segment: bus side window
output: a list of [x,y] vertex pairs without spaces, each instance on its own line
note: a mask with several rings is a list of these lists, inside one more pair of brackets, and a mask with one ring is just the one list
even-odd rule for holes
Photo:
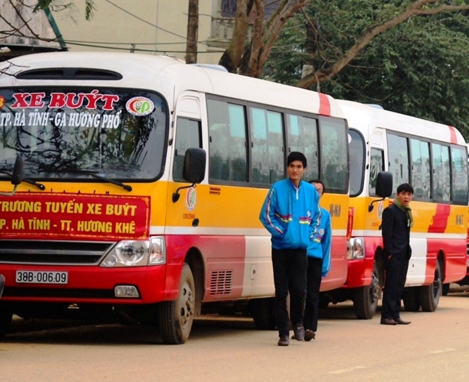
[[202,148],[201,141],[200,122],[181,117],[177,118],[175,147],[173,165],[173,180],[176,181],[183,182],[183,169],[185,152],[189,148]]
[[[389,166],[388,171],[392,172],[393,178],[393,185],[395,185],[394,189],[399,185],[405,183],[409,183],[409,154],[407,138],[388,133],[387,137],[388,143],[388,154]],[[393,195],[392,197],[395,197],[395,189]]]
[[440,201],[449,202],[450,200],[451,179],[450,175],[449,148],[450,147],[435,143],[431,143],[432,163],[432,186],[433,200]]
[[[371,151],[370,160],[369,183],[369,196],[376,196],[376,189],[377,179],[379,172],[384,171],[384,154],[383,150],[375,149],[377,148],[372,148]],[[352,172],[352,167],[351,170]]]
[[431,194],[430,185],[430,161],[429,146],[428,142],[422,141],[418,139],[410,139],[411,147],[411,163],[412,185],[414,189],[414,197],[418,199],[430,199]]

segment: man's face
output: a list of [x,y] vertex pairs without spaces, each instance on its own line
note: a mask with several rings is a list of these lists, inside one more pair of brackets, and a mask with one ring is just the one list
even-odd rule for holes
[[404,207],[408,207],[410,202],[412,201],[413,195],[412,193],[405,191],[403,191],[398,194],[397,193],[397,198]]
[[298,185],[303,176],[305,169],[301,161],[292,161],[288,166],[287,170],[288,176],[293,183],[297,185]]

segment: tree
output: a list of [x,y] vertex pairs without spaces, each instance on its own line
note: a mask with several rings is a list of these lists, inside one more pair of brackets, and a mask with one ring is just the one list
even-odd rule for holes
[[[452,12],[412,18],[377,36],[355,58],[330,80],[321,82],[320,90],[335,97],[363,102],[381,104],[385,109],[457,126],[469,141],[469,105],[463,101],[469,97],[469,63],[466,58],[469,52],[469,20],[464,12]],[[337,8],[338,1],[333,0],[321,5],[317,2],[308,8],[305,15],[298,15],[289,21],[278,40],[264,71],[265,76],[275,81],[293,85],[301,81],[301,70],[304,64],[312,65],[318,71],[332,65],[340,54],[348,48],[350,39],[358,40],[366,26],[372,24],[379,16],[379,5],[377,0],[374,9],[371,1],[356,3],[353,8]],[[320,30],[320,33],[308,33],[308,29]],[[353,24],[345,20],[357,20]],[[319,91],[317,82],[313,88]],[[308,41],[308,35],[313,39]]]
[[[363,9],[367,6],[375,15],[371,24],[365,26],[359,35],[354,40],[350,39],[348,45],[342,49],[333,49],[338,47],[330,47],[335,53],[335,59],[322,65],[296,83],[297,87],[310,88],[318,82],[330,80],[335,76],[360,54],[371,41],[379,35],[416,16],[433,15],[442,12],[469,10],[469,6],[462,0],[443,2],[435,0],[406,0],[390,2],[379,2],[371,0],[337,2],[325,0],[278,0],[278,6],[265,22],[265,0],[238,0],[237,9],[233,37],[227,49],[220,60],[220,64],[226,67],[229,71],[255,77],[259,76],[270,54],[274,44],[288,20],[310,5],[332,8],[328,3],[332,3],[339,11],[343,8],[353,8],[357,6]],[[248,25],[249,15],[256,11],[250,38]],[[347,23],[355,23],[357,19],[347,20]]]

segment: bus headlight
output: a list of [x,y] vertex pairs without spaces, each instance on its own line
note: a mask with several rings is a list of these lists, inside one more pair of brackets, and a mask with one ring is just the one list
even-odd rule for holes
[[365,257],[365,251],[364,249],[365,247],[363,238],[351,238],[353,239],[349,239],[347,251],[347,259],[351,260],[352,259],[361,259]]
[[142,241],[138,240],[127,240],[119,242],[105,257],[101,264],[102,267],[127,267],[153,265],[165,264],[166,260],[165,242],[163,237],[154,237],[149,240]]

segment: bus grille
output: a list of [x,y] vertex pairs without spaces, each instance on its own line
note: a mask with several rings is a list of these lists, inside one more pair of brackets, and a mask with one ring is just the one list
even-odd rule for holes
[[0,240],[0,263],[19,264],[61,265],[97,265],[115,244],[114,242],[69,242],[47,241],[18,241]]

